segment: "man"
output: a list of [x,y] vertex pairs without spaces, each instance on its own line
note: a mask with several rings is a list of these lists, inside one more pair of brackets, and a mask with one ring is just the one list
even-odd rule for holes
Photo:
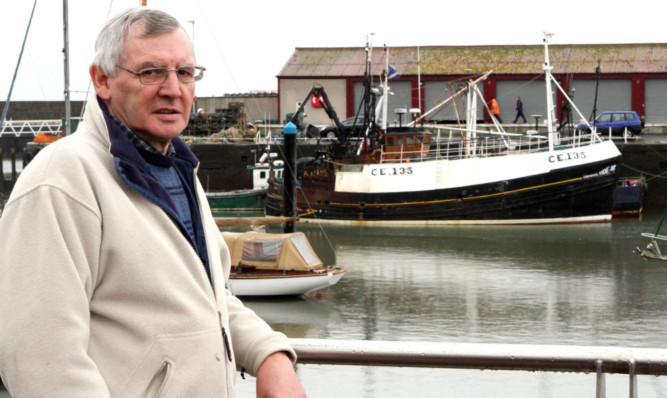
[[516,116],[513,122],[513,124],[517,122],[519,118],[522,118],[524,123],[526,123],[526,119],[523,112],[523,104],[520,98],[521,97],[517,97],[516,106],[515,111],[516,109]]
[[87,397],[135,397],[154,396],[195,397],[233,397],[237,367],[257,376],[257,396],[306,397],[293,369],[294,352],[283,334],[274,331],[225,289],[230,267],[229,253],[213,219],[202,188],[196,177],[197,160],[178,136],[187,125],[196,83],[205,69],[195,65],[191,42],[177,20],[164,12],[143,8],[128,10],[106,23],[96,41],[96,53],[90,72],[97,96],[91,96],[77,132],[46,147],[22,172],[0,219],[0,302],[0,375],[12,396]]
[[495,97],[491,101],[491,109],[493,116],[494,114],[495,119],[497,119],[499,123],[503,123],[502,118],[501,120],[500,114],[499,105]]

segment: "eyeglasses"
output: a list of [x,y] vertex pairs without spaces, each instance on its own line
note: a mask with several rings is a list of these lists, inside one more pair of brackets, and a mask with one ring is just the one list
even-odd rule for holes
[[158,85],[162,84],[166,81],[169,71],[175,71],[178,79],[181,83],[192,83],[201,80],[206,69],[202,66],[187,65],[174,69],[160,68],[162,67],[144,69],[137,72],[121,66],[117,67],[139,77],[140,83],[147,85]]

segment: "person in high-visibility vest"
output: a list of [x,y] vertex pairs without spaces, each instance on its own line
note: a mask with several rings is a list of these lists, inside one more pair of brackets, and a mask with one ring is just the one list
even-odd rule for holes
[[501,123],[503,123],[503,122],[500,116],[499,104],[495,98],[494,97],[491,101],[491,109],[492,113],[497,120]]

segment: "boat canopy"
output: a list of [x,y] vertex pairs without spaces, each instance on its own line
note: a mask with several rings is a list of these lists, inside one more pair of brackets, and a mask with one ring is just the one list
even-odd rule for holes
[[287,270],[310,270],[322,267],[323,263],[314,252],[305,235],[301,232],[278,234],[272,234],[251,231],[242,233],[232,232],[221,232],[230,250],[231,262],[233,266],[254,266],[260,269]]

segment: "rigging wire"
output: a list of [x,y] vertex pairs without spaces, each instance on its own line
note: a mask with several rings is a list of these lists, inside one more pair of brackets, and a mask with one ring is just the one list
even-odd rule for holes
[[[87,94],[91,92],[92,78],[90,78],[88,82],[88,86],[85,92],[87,93],[84,99],[81,107],[80,116],[82,119],[85,110],[89,95]],[[113,6],[114,0],[111,0],[108,7],[106,16],[105,20],[108,20]]]
[[239,86],[235,78],[230,66],[221,50],[221,47],[217,39],[217,36],[215,35],[207,17],[207,13],[202,9],[201,3],[197,0],[197,4],[204,19],[204,21],[211,35],[211,37],[215,44],[219,54],[222,58],[223,62],[227,69],[229,73],[231,79],[238,92],[240,92]]
[[[236,89],[236,91],[240,93],[241,91],[240,87],[235,77],[231,67],[228,62],[221,49],[221,47],[207,17],[208,14],[202,9],[201,1],[197,1],[197,5],[203,18],[212,39],[215,44],[217,50],[222,59],[225,66],[228,72],[233,85]],[[249,101],[254,105],[255,109],[263,109],[257,97],[252,97]],[[247,116],[249,107],[244,102],[245,111]],[[263,120],[266,122],[266,115],[261,115]],[[280,121],[280,115],[277,115],[276,117],[279,123]],[[269,113],[269,119],[271,116]]]
[[2,114],[0,118],[0,126],[1,128],[4,124],[13,89],[19,68],[21,60],[27,39],[34,13],[37,4],[37,0],[34,0],[34,2],[30,17],[21,48],[19,56],[13,77],[7,99],[4,106]]
[[29,59],[34,71],[35,71],[34,76],[35,79],[40,90],[42,94],[42,98],[44,98],[44,100],[47,100],[47,96],[42,83],[41,82],[39,75],[41,74],[37,73],[38,69],[34,59],[30,51],[28,51],[28,55]]
[[664,172],[659,174],[655,174],[649,173],[645,171],[637,169],[628,165],[622,162],[622,166],[637,172],[645,176],[649,176],[651,177],[646,179],[647,182],[655,178],[662,179],[667,179],[667,171]]
[[[300,192],[309,209],[312,209],[306,213],[297,214],[297,218],[304,215],[313,215],[313,218],[316,219],[318,218],[312,208],[307,198],[303,192],[299,190],[297,185],[297,196]],[[331,251],[335,253],[335,249],[331,240],[328,234],[323,227],[322,223],[318,222],[316,223],[324,237]],[[283,150],[283,146],[278,144],[278,150],[284,159],[285,158],[285,154]],[[286,168],[284,172],[289,172]],[[294,171],[295,176],[297,171]]]

